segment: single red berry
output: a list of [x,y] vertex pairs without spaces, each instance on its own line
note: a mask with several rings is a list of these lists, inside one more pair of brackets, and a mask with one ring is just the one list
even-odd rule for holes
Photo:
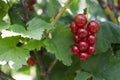
[[78,28],[74,22],[73,21],[70,25],[71,33],[72,31],[75,35],[77,32]]
[[88,31],[85,29],[78,29],[78,32],[77,33],[80,38],[84,38],[88,36]]
[[93,46],[89,46],[88,51],[87,49],[88,54],[92,55],[93,54],[96,52],[96,48],[93,44]]
[[80,41],[78,45],[78,47],[80,50],[81,51],[86,51],[88,49],[89,45],[86,41]]
[[90,34],[87,39],[88,43],[91,45],[95,44],[96,40],[97,40],[96,35]]
[[74,35],[74,36],[73,40],[77,43],[81,40],[78,35]]
[[79,52],[79,50],[77,46],[76,45],[72,47],[72,49],[71,47],[73,54],[77,55]]
[[92,21],[88,23],[87,28],[87,30],[91,32],[91,33],[95,33],[99,31],[100,27],[99,23],[97,21],[93,20]]
[[80,27],[84,27],[87,22],[87,19],[85,15],[83,14],[77,14],[74,19],[75,24],[79,26]]
[[79,56],[80,60],[87,60],[89,57],[90,56],[86,53],[82,52],[82,54],[81,52]]
[[35,59],[33,57],[29,57],[27,61],[27,64],[31,66],[33,66],[35,63]]

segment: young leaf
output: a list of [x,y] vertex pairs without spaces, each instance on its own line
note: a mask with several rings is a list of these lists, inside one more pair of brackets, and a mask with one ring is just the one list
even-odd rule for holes
[[11,61],[15,64],[11,65],[13,66],[13,68],[17,69],[21,68],[23,64],[26,64],[26,58],[29,57],[29,51],[26,50],[20,47],[17,47],[17,43],[19,42],[19,37],[9,37],[7,38],[3,38],[5,39],[0,38],[0,46],[1,44],[0,49],[0,61],[6,61],[7,62]]
[[61,61],[63,62],[63,64],[70,66],[72,62],[71,57],[72,56],[71,49],[72,44],[73,46],[72,34],[69,29],[69,27],[63,27],[60,25],[61,26],[57,26],[52,33],[53,38],[51,39],[47,38],[45,41],[45,43],[47,51],[52,53],[55,54],[56,58]]

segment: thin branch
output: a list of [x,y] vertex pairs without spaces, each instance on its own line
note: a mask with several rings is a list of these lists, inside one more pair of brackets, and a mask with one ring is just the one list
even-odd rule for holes
[[6,74],[0,70],[0,76],[1,78],[6,79],[15,80],[15,79],[11,77],[11,76]]
[[29,13],[27,0],[20,0],[21,4],[23,7],[26,20],[27,23],[30,19]]
[[52,21],[51,24],[54,25],[55,25],[58,20],[62,15],[67,8],[70,2],[70,0],[67,0],[67,1],[64,7],[62,7],[62,8],[57,15]]
[[35,53],[36,60],[38,64],[42,74],[41,74],[44,78],[46,80],[50,80],[49,75],[47,72],[43,63],[43,61],[41,57],[43,55],[41,53],[44,53],[44,51],[45,50],[41,49],[40,53],[36,51],[35,49],[34,51],[34,55]]
[[[45,80],[50,80],[50,77],[49,77],[52,70],[57,62],[57,59],[54,60],[51,64],[47,71],[45,69],[43,62],[41,58],[41,54],[37,52],[36,51],[35,49],[34,51],[34,55],[35,53],[36,60],[38,63],[39,67],[41,70],[43,76]],[[52,20],[51,25],[53,25],[54,26],[59,19],[67,8],[69,6],[70,0],[67,0],[66,4],[65,5],[59,12],[56,17]],[[50,30],[47,30],[46,33],[50,34]],[[42,50],[41,48],[41,53],[44,53]]]
[[47,72],[50,73],[51,73],[52,70],[57,62],[57,59],[56,59],[51,63],[50,67],[49,67]]
[[[62,8],[53,20],[52,19],[51,25],[55,25],[56,23],[62,15],[67,8],[70,4],[70,0],[67,0],[66,4],[65,4],[63,8],[62,6]],[[56,59],[51,63],[50,67],[49,67],[47,72],[50,73],[54,67],[57,62],[57,59]],[[49,34],[50,30],[45,31],[50,35],[50,32]]]

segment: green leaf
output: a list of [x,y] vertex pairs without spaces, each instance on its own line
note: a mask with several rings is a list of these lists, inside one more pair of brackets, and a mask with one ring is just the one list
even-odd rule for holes
[[70,7],[69,7],[72,12],[72,13],[77,14],[77,12],[79,8],[79,4],[80,0],[72,0],[74,1],[71,0],[71,2]]
[[2,19],[7,13],[8,9],[8,5],[2,0],[0,0],[0,20],[2,20]]
[[34,18],[30,21],[28,23],[29,26],[26,31],[25,28],[23,26],[16,24],[15,24],[11,26],[10,25],[10,30],[13,32],[19,33],[21,36],[25,36],[29,38],[34,38],[32,39],[40,40],[42,38],[43,32],[47,29],[53,28],[52,27],[49,23],[47,23],[39,18],[35,17],[37,18]]
[[25,45],[21,46],[25,49],[30,50],[34,50],[35,49],[40,50],[43,45],[44,47],[44,45],[43,41],[35,40],[32,40],[28,41]]
[[70,66],[72,62],[71,58],[72,54],[70,49],[71,49],[72,44],[73,46],[73,42],[72,37],[73,37],[71,32],[70,31],[69,27],[62,27],[63,25],[62,26],[60,25],[56,27],[52,33],[53,38],[51,39],[47,38],[49,39],[46,39],[45,43],[47,51],[53,53],[51,54],[55,54],[56,58],[61,61],[63,62],[63,64]]
[[87,72],[81,72],[78,74],[77,75],[74,80],[87,80],[91,77],[93,76],[89,73]]
[[24,12],[23,7],[19,4],[15,4],[9,9],[8,14],[9,15],[11,24],[16,24],[25,25],[25,23],[23,23],[22,18],[26,19],[24,17]]
[[10,26],[6,23],[2,21],[0,21],[0,31],[5,30],[3,29],[8,29],[9,27]]
[[0,38],[0,46],[1,44],[0,49],[0,61],[6,61],[7,62],[12,61],[13,63],[12,67],[13,65],[13,68],[17,69],[21,68],[23,64],[26,64],[26,59],[29,55],[29,51],[26,50],[20,47],[18,47],[16,46],[19,41],[19,37],[9,37],[7,38],[3,38],[5,39]]
[[46,7],[47,7],[45,10],[45,14],[50,17],[54,17],[56,15],[60,8],[61,7],[58,1],[59,0],[49,0],[49,2],[44,2],[46,3]]
[[[107,18],[103,10],[97,1],[89,0],[85,0],[86,2],[86,9],[87,7],[89,14],[90,12],[91,17],[92,17],[96,18],[100,20],[100,18],[102,18],[107,19]],[[82,1],[83,0],[81,0],[81,1]]]
[[95,55],[96,56],[91,56],[90,59],[84,62],[82,62],[82,69],[83,69],[88,72],[92,74],[94,76],[94,80],[119,80],[120,78],[120,73],[119,75],[120,71],[120,68],[119,70],[120,65],[119,61],[120,63],[120,57],[113,56],[112,50],[111,52],[110,50],[108,51],[103,54]]
[[101,24],[101,28],[99,32],[97,34],[97,43],[96,41],[97,52],[105,52],[111,47],[111,43],[120,43],[120,36],[119,38],[120,34],[120,27],[110,22],[106,22],[108,21],[104,22],[99,23]]

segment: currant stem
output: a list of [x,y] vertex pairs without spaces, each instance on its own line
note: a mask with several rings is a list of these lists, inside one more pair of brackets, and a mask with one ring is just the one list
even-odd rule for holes
[[54,67],[57,62],[57,59],[56,59],[51,63],[50,67],[49,67],[47,72],[50,73]]

